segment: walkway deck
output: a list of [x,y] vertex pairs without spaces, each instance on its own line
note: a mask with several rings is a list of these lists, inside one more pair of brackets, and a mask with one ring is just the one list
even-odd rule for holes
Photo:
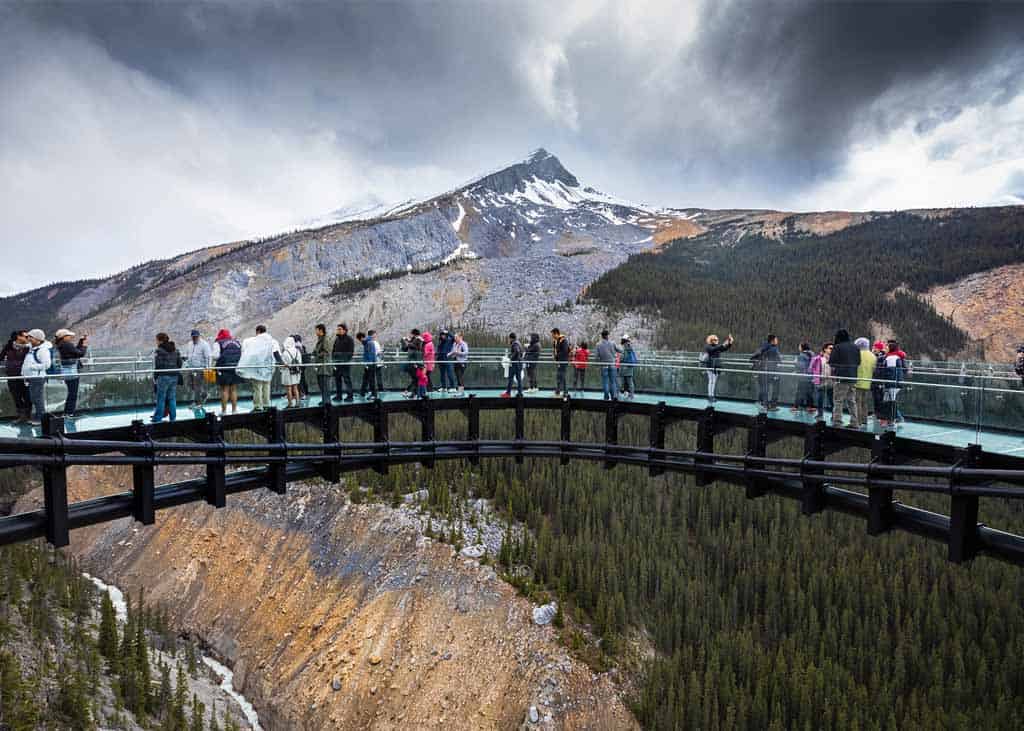
[[[897,434],[901,437],[943,445],[962,447],[977,443],[987,452],[1024,457],[1024,434],[987,430],[978,431],[974,428],[941,422],[907,421],[898,425]],[[152,407],[141,406],[137,408],[123,408],[83,413],[78,418],[66,422],[66,432],[82,432],[126,426],[134,419],[148,421]],[[697,397],[655,394],[637,394],[635,402],[654,404],[663,401],[672,406],[702,409],[708,405],[706,399]],[[756,403],[736,400],[718,399],[714,407],[720,412],[753,416],[759,411]],[[41,429],[0,420],[0,437],[22,437],[39,436]],[[794,413],[785,405],[768,415],[770,419],[811,424],[814,418],[805,412]],[[475,389],[464,392],[482,397],[495,397],[501,394],[501,389]],[[178,407],[178,421],[196,418],[190,408]],[[602,400],[600,391],[586,391],[583,396],[573,395],[577,399]],[[381,397],[387,401],[402,401],[404,396],[396,392],[384,392]],[[552,391],[542,390],[534,394],[527,395],[526,399],[555,396]],[[435,394],[433,398],[441,400],[457,399],[465,397],[448,394]],[[240,413],[251,409],[251,401],[243,400],[239,402]],[[304,405],[315,406],[320,404],[319,396],[314,396]],[[287,402],[280,398],[273,401],[274,407],[283,408]],[[221,413],[218,401],[215,406],[206,410],[210,413]],[[874,427],[879,434],[881,429]]]

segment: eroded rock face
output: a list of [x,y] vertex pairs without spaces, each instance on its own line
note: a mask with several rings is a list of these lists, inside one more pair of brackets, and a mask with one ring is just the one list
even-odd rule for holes
[[[159,513],[156,526],[141,528],[128,521],[74,532],[72,548],[86,569],[135,593],[144,586],[148,600],[168,606],[174,625],[198,637],[234,667],[236,683],[258,710],[268,729],[423,728],[440,724],[448,728],[482,729],[516,727],[532,704],[558,728],[634,728],[635,723],[608,677],[598,677],[568,657],[551,628],[532,624],[532,606],[494,576],[494,571],[422,536],[413,509],[350,504],[337,487],[317,482],[290,487],[286,498],[259,491],[230,497],[228,507],[219,511],[197,503]],[[125,489],[131,483],[127,471],[116,468],[72,468],[70,476],[72,500]],[[41,499],[36,492],[19,509]]]
[[968,333],[971,338],[983,341],[986,360],[1008,362],[1013,360],[1016,347],[1024,341],[1024,265],[1009,265],[965,277],[951,284],[933,288],[923,295],[939,313],[951,318],[954,324]]

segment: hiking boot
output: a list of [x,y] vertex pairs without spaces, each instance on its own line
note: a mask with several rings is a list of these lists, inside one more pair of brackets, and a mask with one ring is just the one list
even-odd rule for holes
[[507,392],[507,391],[502,393],[500,397],[504,399],[508,399],[512,397],[511,396],[510,392]]

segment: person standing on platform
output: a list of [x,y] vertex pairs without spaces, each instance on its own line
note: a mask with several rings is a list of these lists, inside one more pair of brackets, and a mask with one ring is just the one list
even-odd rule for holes
[[526,393],[533,393],[538,391],[537,364],[538,364],[541,352],[540,336],[537,332],[530,335],[530,340],[525,351],[525,365],[527,380],[527,384]]
[[216,336],[211,354],[216,372],[216,382],[220,390],[221,413],[226,415],[229,402],[233,412],[237,414],[238,386],[243,381],[235,369],[241,356],[241,344],[233,337],[228,329],[221,329]]
[[377,350],[376,343],[371,330],[369,334],[357,333],[356,339],[362,347],[363,375],[360,390],[360,397],[365,399],[370,392],[372,400],[378,399],[378,387],[376,382],[377,370]]
[[773,334],[769,334],[760,348],[751,358],[754,369],[757,373],[758,391],[758,402],[765,411],[778,411],[778,386],[779,378],[778,373],[781,356],[779,349],[779,338]]
[[469,358],[469,347],[464,338],[463,333],[457,332],[454,340],[452,354],[454,361],[455,376],[457,385],[458,393],[464,393],[464,377]]
[[624,335],[619,342],[622,349],[622,353],[620,361],[620,372],[622,379],[622,387],[621,391],[626,399],[633,399],[635,396],[634,372],[639,359],[628,335]]
[[160,423],[163,419],[166,413],[172,423],[176,420],[176,390],[181,375],[180,371],[183,362],[180,354],[177,350],[175,344],[166,333],[158,333],[156,337],[157,345],[154,356],[154,374],[156,393],[154,412],[150,420],[153,423]]
[[587,347],[586,341],[582,341],[572,350],[572,361],[574,372],[574,383],[573,388],[581,398],[584,394],[586,373],[590,353]]
[[46,376],[52,364],[51,344],[46,340],[44,331],[38,328],[27,331],[29,349],[23,361],[21,374],[26,382],[31,402],[34,408],[34,417],[31,423],[36,425],[40,424],[46,412],[45,393],[45,386]]
[[[341,323],[337,327],[332,350],[332,358],[335,365],[334,373],[336,394],[333,400],[337,402],[352,402],[354,398],[354,389],[351,374],[351,363],[354,357],[355,341],[348,333],[347,324]],[[346,394],[342,400],[343,389]]]
[[456,382],[453,359],[454,337],[447,328],[443,328],[439,333],[436,345],[438,366],[440,371],[440,391],[445,392],[456,392]]
[[834,405],[831,424],[835,428],[843,426],[843,411],[844,407],[850,412],[852,428],[857,428],[859,421],[855,390],[861,358],[859,349],[851,340],[849,333],[844,329],[839,329],[835,335],[835,344],[829,360],[831,371],[834,381],[833,391]]
[[427,386],[429,391],[435,390],[433,379],[433,373],[436,367],[436,347],[430,332],[424,331],[421,336],[423,345],[422,346],[423,361],[428,381]]
[[308,365],[310,363],[311,357],[302,341],[301,335],[293,333],[292,337],[295,343],[296,348],[300,354],[302,366],[300,369],[299,393],[300,401],[306,401],[309,396],[307,377]]
[[256,328],[256,335],[243,341],[241,355],[237,369],[238,374],[251,381],[253,393],[253,411],[257,412],[269,409],[271,401],[271,383],[276,365],[281,364],[280,346],[267,331],[266,326],[259,324]]
[[706,343],[701,358],[702,364],[704,365],[707,378],[707,397],[710,404],[714,404],[716,399],[717,383],[719,376],[720,361],[722,354],[726,352],[732,347],[734,340],[732,334],[728,335],[724,343],[720,343],[717,334],[709,334],[706,339]]
[[281,353],[281,372],[280,381],[285,390],[287,402],[286,408],[294,408],[299,406],[300,397],[299,386],[302,370],[301,366],[302,356],[293,337],[289,336],[285,340]]
[[207,383],[204,371],[212,366],[213,360],[211,347],[207,341],[202,338],[199,330],[193,329],[190,334],[190,341],[185,350],[185,365],[188,370],[188,380],[192,394],[192,407],[198,418],[204,414],[207,397]]
[[805,409],[812,414],[815,410],[814,403],[814,387],[810,367],[815,355],[809,343],[805,342],[800,344],[800,349],[795,362],[795,371],[797,380],[796,397],[791,411],[795,413]]
[[559,328],[552,328],[551,333],[553,345],[553,358],[556,364],[556,382],[554,396],[568,396],[567,378],[567,374],[570,358],[570,347],[567,339],[560,332]]
[[867,425],[872,384],[871,381],[876,363],[876,359],[870,349],[870,342],[867,338],[861,337],[854,341],[860,356],[860,360],[857,370],[857,379],[855,389],[855,395],[858,418],[856,422],[851,421],[851,428],[860,428]]
[[313,354],[316,365],[317,382],[321,397],[321,404],[329,404],[331,397],[331,381],[332,369],[331,364],[332,352],[328,345],[326,326],[318,323],[315,328],[317,339]]
[[517,388],[517,396],[523,396],[523,385],[522,362],[524,353],[521,343],[519,342],[515,333],[510,333],[508,337],[509,345],[507,356],[509,363],[509,367],[505,392],[500,396],[503,398],[510,398],[514,383]]
[[75,342],[75,333],[66,329],[60,329],[56,331],[54,340],[55,356],[59,361],[61,375],[67,390],[67,395],[63,412],[63,417],[71,419],[76,417],[77,404],[80,380],[79,375],[79,361],[86,356],[88,348],[87,344],[88,336],[84,335]]
[[825,343],[818,354],[812,359],[810,370],[814,390],[817,414],[816,421],[825,421],[825,407],[831,408],[829,396],[829,386],[831,382],[831,373],[829,365],[829,360],[833,347],[833,343]]
[[31,420],[32,408],[32,402],[27,384],[22,377],[22,368],[25,358],[29,351],[29,344],[27,332],[23,330],[11,332],[11,337],[0,352],[0,358],[4,363],[8,391],[10,392],[15,409],[16,417],[15,423],[25,423]]
[[609,330],[602,330],[601,339],[596,349],[596,356],[601,370],[602,388],[604,400],[618,400],[618,378],[615,365],[617,354],[621,354],[622,348],[609,340]]

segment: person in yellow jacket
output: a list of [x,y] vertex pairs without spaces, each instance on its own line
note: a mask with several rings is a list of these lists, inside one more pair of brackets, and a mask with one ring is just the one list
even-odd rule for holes
[[876,359],[870,349],[870,340],[862,337],[854,341],[860,352],[860,360],[857,370],[857,379],[854,390],[858,417],[858,423],[850,423],[850,428],[858,428],[866,426],[871,392],[871,380],[876,363]]

